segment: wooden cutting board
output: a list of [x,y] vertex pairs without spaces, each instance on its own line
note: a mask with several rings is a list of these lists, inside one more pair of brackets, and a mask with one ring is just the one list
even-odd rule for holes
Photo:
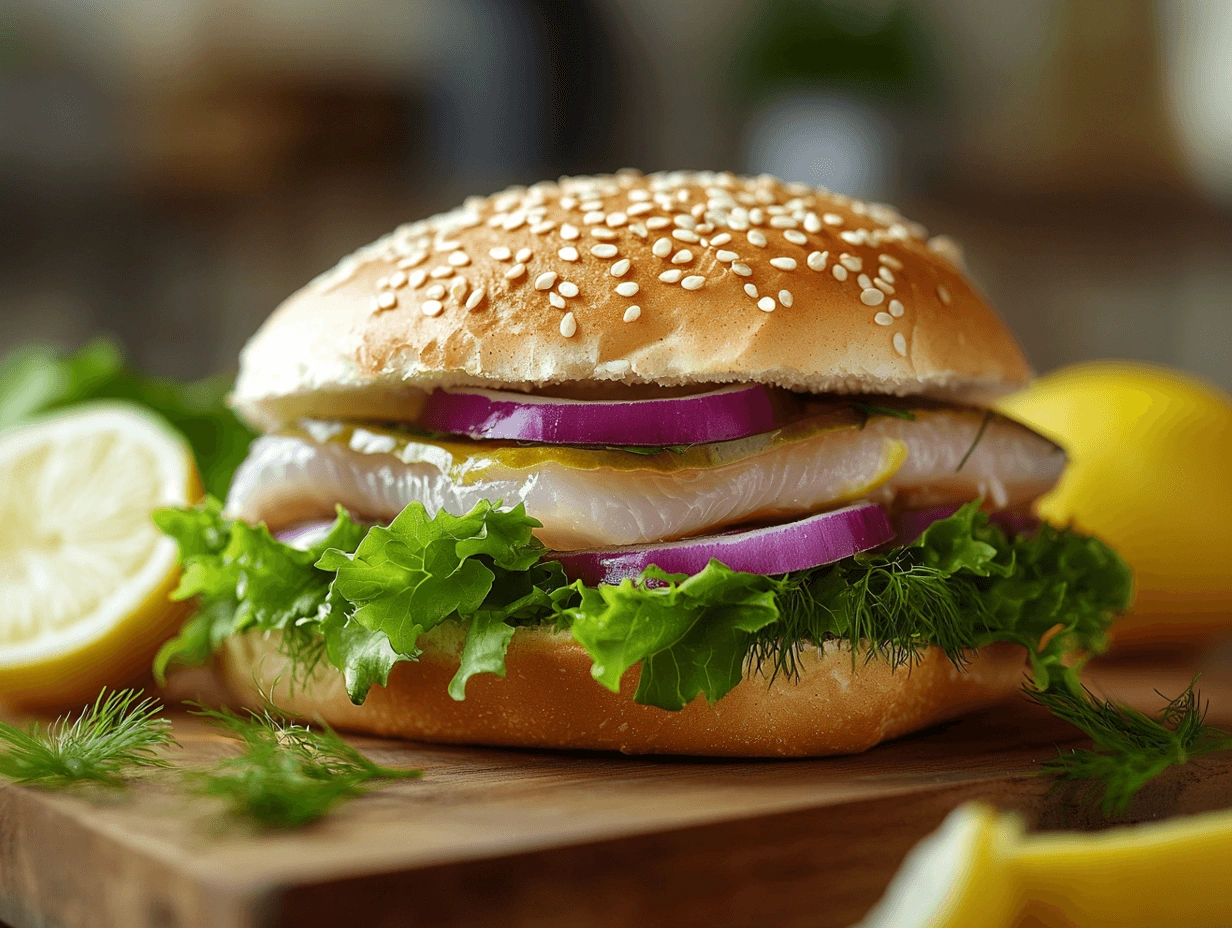
[[[1075,741],[1073,731],[1022,700],[856,756],[812,761],[739,762],[444,747],[358,738],[354,742],[382,764],[422,767],[423,780],[400,782],[343,807],[316,826],[289,833],[259,833],[220,818],[215,801],[189,796],[172,775],[153,776],[122,793],[62,794],[15,787],[0,788],[0,920],[18,928],[101,926],[116,928],[246,928],[328,926],[604,926],[850,925],[874,902],[910,847],[960,802],[980,798],[1019,812],[1036,827],[1098,827],[1102,820],[1086,804],[1034,774],[1038,763]],[[1149,785],[1128,818],[1135,821],[1232,805],[1232,756],[1202,759]],[[1107,667],[1093,676],[1101,689],[1153,710],[1159,703],[1154,687],[1173,694],[1189,682],[1188,666]],[[202,764],[228,751],[228,741],[198,720],[179,715],[174,722],[185,765]],[[1212,723],[1232,726],[1232,669],[1203,678]]]

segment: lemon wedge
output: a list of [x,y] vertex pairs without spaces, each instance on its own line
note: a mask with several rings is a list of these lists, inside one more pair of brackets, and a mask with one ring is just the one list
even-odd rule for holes
[[1075,365],[1047,375],[998,403],[997,410],[1034,428],[1064,447],[1071,460],[1058,486],[1038,502],[1041,518],[1096,535],[1117,549],[1135,571],[1136,600],[1131,615],[1117,623],[1114,633],[1118,643],[1203,636],[1232,621],[1232,543],[1227,528],[1232,519],[1232,480],[1228,476],[1232,454],[1232,397],[1213,385],[1183,373],[1140,363],[1104,361]]
[[149,517],[157,507],[190,505],[201,493],[191,450],[180,436],[158,418],[130,405],[103,403],[79,407],[0,433],[0,703],[25,708],[72,704],[93,698],[103,684],[122,684],[147,667],[160,642],[175,629],[186,607],[167,600],[178,579],[176,543],[159,532]]
[[1026,835],[1017,816],[1000,814],[983,804],[971,803],[953,811],[939,829],[910,852],[882,899],[856,928],[1009,928],[1027,924],[1050,928],[1157,928],[1165,925],[1180,928],[1214,928],[1227,925],[1232,907],[1232,882],[1227,873],[1226,856],[1232,849],[1232,812],[1224,811],[1111,829],[1093,834],[1061,833]]

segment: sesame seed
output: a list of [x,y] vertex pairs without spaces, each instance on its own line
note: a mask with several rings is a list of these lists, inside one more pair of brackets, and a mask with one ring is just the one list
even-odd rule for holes
[[605,227],[596,227],[591,229],[591,234],[594,238],[606,241],[614,240],[618,237],[618,233]]
[[767,243],[766,235],[757,229],[748,230],[747,239],[749,243],[757,247],[766,247]]
[[687,290],[696,290],[701,288],[705,282],[705,277],[696,275],[685,277],[681,282],[681,286]]
[[693,258],[693,255],[691,251],[687,249],[681,249],[671,259],[672,263],[677,264],[682,264],[690,262]]
[[427,277],[427,272],[422,269],[416,269],[408,276],[408,283],[411,288],[417,288],[423,284]]
[[606,217],[604,213],[597,210],[596,210],[585,213],[582,220],[585,225],[592,225],[602,223],[605,221]]
[[518,212],[509,215],[504,222],[504,227],[506,231],[513,231],[521,227],[525,222],[526,218],[524,213]]
[[672,217],[672,221],[674,225],[680,228],[691,230],[695,229],[697,223],[693,216],[686,214],[678,214]]
[[509,260],[511,256],[511,250],[505,246],[497,246],[490,249],[489,254],[491,258],[501,261]]
[[717,259],[721,262],[728,263],[735,261],[739,257],[736,252],[728,250],[719,250],[716,255]]
[[865,305],[872,306],[880,305],[885,300],[885,294],[879,290],[871,288],[867,288],[862,291],[860,299]]
[[788,271],[796,269],[797,263],[795,259],[788,257],[776,257],[771,259],[769,263],[773,266],[781,270]]
[[754,225],[762,225],[765,220],[765,216],[763,210],[759,208],[750,209],[748,216],[749,222]]
[[891,315],[896,318],[903,316],[905,309],[901,301],[893,298],[889,303],[889,311]]
[[453,270],[449,265],[441,265],[432,269],[430,276],[435,279],[441,279],[447,277],[452,276]]
[[466,310],[474,310],[484,298],[486,293],[485,288],[480,288],[473,291],[467,299],[465,305]]
[[862,270],[863,264],[862,259],[856,256],[844,253],[839,256],[840,263],[849,270],[855,272]]
[[827,225],[837,226],[842,225],[844,221],[841,215],[834,213],[826,213],[822,218]]
[[813,212],[808,212],[805,217],[803,224],[806,231],[810,233],[816,233],[820,231],[822,227],[821,219]]
[[860,229],[856,230],[844,230],[839,233],[840,238],[844,241],[850,244],[857,245],[864,243],[865,239],[865,230]]
[[561,226],[560,234],[563,239],[568,240],[572,240],[577,239],[580,233],[577,227],[567,223]]
[[564,298],[559,294],[555,292],[549,292],[548,296],[550,305],[557,309],[564,309],[566,305]]
[[672,231],[672,237],[689,243],[695,243],[699,242],[700,238],[695,232],[686,229],[678,228]]
[[874,318],[875,323],[882,326],[889,326],[893,324],[895,318],[890,314],[883,311],[876,314]]
[[671,241],[668,237],[658,238],[652,247],[652,252],[656,257],[665,258],[671,253],[673,246]]
[[399,270],[389,276],[388,285],[396,290],[406,285],[407,281],[407,276],[404,271]]
[[936,291],[937,295],[943,304],[947,306],[951,304],[951,296],[950,292],[946,286],[942,284],[937,286]]
[[776,302],[772,297],[766,296],[757,301],[757,305],[760,310],[768,313],[773,312],[776,307]]
[[828,256],[828,252],[815,251],[809,254],[806,262],[809,268],[815,271],[824,271],[826,266]]
[[793,229],[789,229],[783,232],[784,239],[791,243],[798,245],[804,245],[808,241],[807,236],[803,233]]
[[610,227],[614,228],[626,225],[628,221],[628,217],[626,213],[622,212],[614,212],[607,215],[606,220],[606,224]]
[[425,292],[425,296],[430,299],[442,299],[446,291],[444,286],[439,283],[428,288]]
[[439,240],[434,243],[434,250],[439,253],[453,251],[461,247],[461,243],[456,241],[448,240]]
[[469,281],[464,277],[458,276],[452,281],[449,288],[449,293],[452,298],[460,301],[469,288]]
[[579,253],[576,248],[569,246],[564,246],[558,252],[558,256],[563,260],[571,262],[576,262],[579,258]]
[[651,195],[649,191],[644,189],[636,189],[630,190],[628,194],[629,199],[634,201],[643,202],[651,199]]
[[780,291],[778,296],[780,304],[785,307],[791,307],[793,303],[793,294],[788,290],[785,289]]
[[895,288],[890,284],[880,278],[873,279],[873,285],[888,295],[892,295],[896,292]]
[[505,274],[506,279],[515,280],[522,276],[526,271],[526,266],[522,263],[515,263]]
[[769,225],[774,228],[791,229],[797,228],[799,224],[796,219],[785,215],[775,215],[770,218]]
[[836,280],[841,281],[845,281],[848,277],[848,272],[846,268],[840,264],[835,264],[832,268],[832,273]]
[[591,254],[600,258],[610,258],[615,256],[618,252],[617,246],[610,244],[597,244],[591,248]]
[[568,298],[572,298],[578,295],[579,289],[576,284],[569,281],[561,281],[558,286],[557,289],[561,295]]
[[540,290],[549,290],[555,283],[558,276],[556,272],[552,271],[547,271],[542,273],[535,279],[534,284],[535,289]]
[[893,338],[893,345],[897,353],[901,356],[906,356],[907,350],[906,339],[902,333],[896,333]]
[[592,211],[601,210],[603,204],[601,200],[590,199],[581,203],[580,206],[583,211]]
[[376,296],[376,304],[380,309],[385,310],[393,308],[399,303],[396,295],[389,291],[385,291]]
[[616,291],[620,296],[629,297],[634,296],[640,289],[638,283],[631,281],[621,283],[616,287]]
[[870,277],[866,274],[860,274],[857,279],[859,286],[864,289],[869,289],[872,285]]
[[442,303],[438,300],[426,300],[421,307],[423,314],[432,317],[440,315],[444,308]]
[[893,272],[887,267],[883,266],[878,269],[878,277],[890,284],[895,283],[895,278]]
[[532,252],[530,248],[526,248],[524,247],[517,252],[514,259],[519,263],[526,263],[532,256]]
[[667,283],[675,283],[679,281],[683,274],[683,271],[678,269],[666,270],[660,274],[658,279]]
[[747,295],[755,299],[758,298],[759,294],[758,288],[751,282],[744,285],[744,290]]
[[623,321],[627,323],[635,321],[640,317],[641,311],[640,307],[636,305],[627,308],[623,315]]
[[728,218],[728,227],[737,231],[744,231],[748,229],[747,218],[733,214]]
[[573,312],[567,312],[562,318],[560,323],[559,330],[562,336],[566,338],[571,338],[577,332],[577,323]]
[[398,262],[398,267],[406,269],[412,268],[423,262],[427,256],[426,252],[420,251],[406,257]]
[[574,197],[565,195],[560,200],[561,207],[567,210],[571,210],[577,206],[577,201]]
[[877,257],[880,263],[896,270],[901,270],[903,266],[901,261],[894,257],[888,254],[881,254]]
[[470,257],[464,251],[454,251],[448,255],[448,263],[454,267],[461,267],[470,264]]
[[666,217],[657,216],[647,218],[645,224],[648,229],[655,230],[664,228],[670,225],[671,221]]
[[732,238],[730,234],[726,232],[711,237],[710,244],[717,247],[728,244]]
[[534,234],[543,234],[556,227],[556,222],[551,220],[546,220],[537,223],[531,227],[530,231]]
[[640,222],[634,222],[629,227],[630,231],[643,240],[647,238],[649,234],[647,230],[646,225]]
[[731,270],[738,275],[747,277],[752,275],[752,269],[747,264],[736,262],[731,265]]
[[610,274],[615,277],[621,277],[629,271],[631,264],[630,259],[624,258],[614,263],[610,268]]
[[642,202],[637,202],[627,208],[626,212],[629,217],[640,215],[652,210],[654,208],[653,204]]

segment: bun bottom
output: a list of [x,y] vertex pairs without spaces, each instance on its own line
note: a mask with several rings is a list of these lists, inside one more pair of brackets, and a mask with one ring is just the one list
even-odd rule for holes
[[1021,686],[1026,653],[1016,645],[998,644],[979,650],[961,672],[935,646],[922,652],[918,663],[892,671],[888,663],[858,655],[853,663],[850,647],[837,641],[801,652],[799,680],[750,675],[713,707],[700,697],[677,713],[633,702],[640,668],[631,668],[622,679],[620,694],[612,693],[591,677],[589,656],[567,633],[523,628],[516,631],[508,651],[506,678],[483,674],[470,679],[465,701],[454,702],[446,689],[459,664],[455,650],[437,649],[421,638],[425,650],[419,661],[396,664],[386,687],[373,687],[362,707],[353,705],[345,693],[342,675],[322,661],[308,682],[291,684],[290,666],[273,639],[253,633],[226,641],[222,672],[232,692],[249,705],[260,704],[264,692],[283,710],[300,718],[320,718],[337,729],[424,741],[492,746],[612,750],[630,754],[677,754],[737,757],[798,757],[858,753],[874,745],[999,702]]

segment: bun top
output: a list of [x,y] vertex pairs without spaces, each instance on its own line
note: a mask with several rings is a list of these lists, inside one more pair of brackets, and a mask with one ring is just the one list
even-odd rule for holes
[[435,386],[465,385],[522,390],[597,381],[671,386],[755,381],[799,391],[913,395],[982,402],[1025,384],[1031,372],[1013,336],[965,276],[957,247],[881,204],[869,204],[806,185],[720,173],[676,172],[646,176],[629,171],[607,176],[565,178],[469,200],[453,211],[406,225],[354,253],[284,302],[245,347],[233,402],[243,415],[266,429],[303,415],[390,418],[413,416],[416,400]]

